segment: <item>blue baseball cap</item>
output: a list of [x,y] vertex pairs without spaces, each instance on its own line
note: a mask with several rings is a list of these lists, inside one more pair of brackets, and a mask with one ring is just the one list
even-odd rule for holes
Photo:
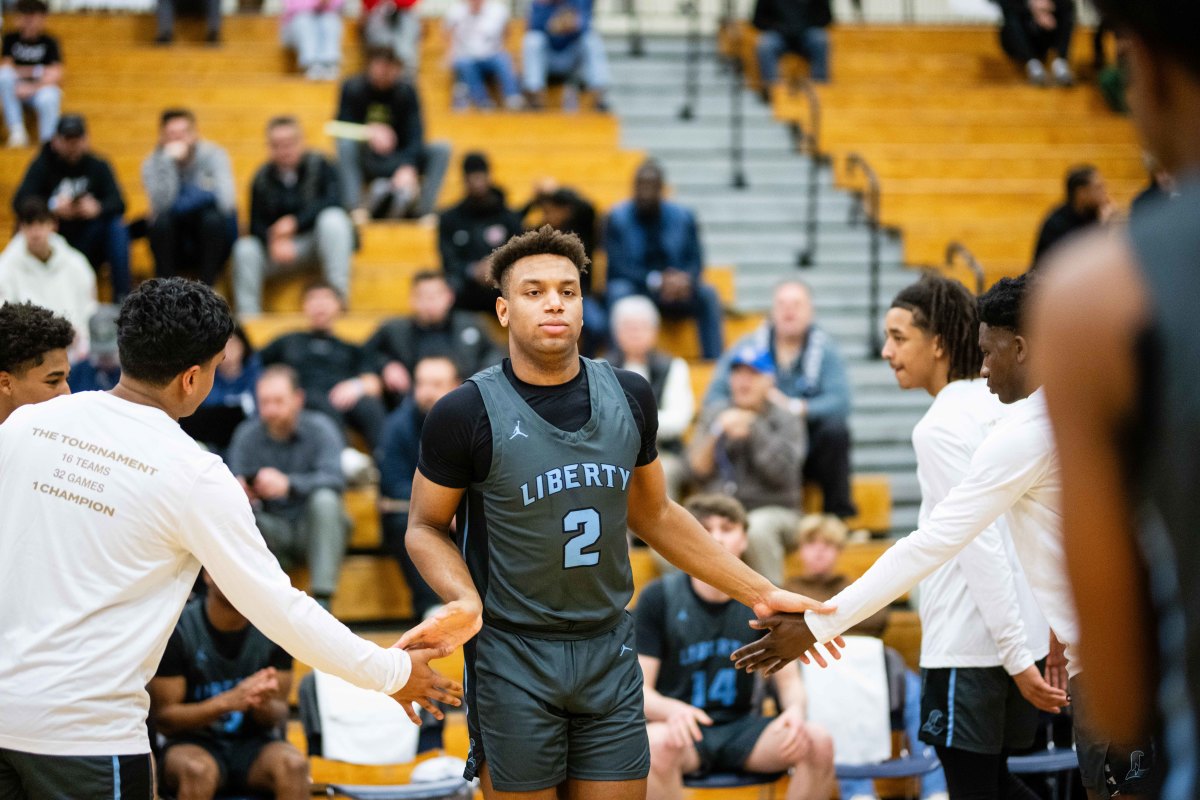
[[745,345],[735,350],[730,363],[731,367],[746,366],[764,374],[775,374],[775,365],[771,354],[768,350],[759,348],[752,345]]

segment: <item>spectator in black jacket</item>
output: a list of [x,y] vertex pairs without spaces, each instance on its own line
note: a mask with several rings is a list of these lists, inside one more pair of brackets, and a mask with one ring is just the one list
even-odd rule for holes
[[44,199],[58,220],[58,232],[76,249],[82,252],[97,271],[107,262],[111,270],[113,294],[119,302],[132,289],[129,262],[129,237],[123,218],[125,202],[111,166],[107,161],[91,152],[84,117],[69,113],[60,118],[55,134],[30,165],[13,199],[14,210],[29,196]]
[[265,279],[279,273],[319,267],[326,281],[344,297],[348,294],[351,256],[354,248],[354,231],[349,217],[339,204],[338,179],[334,166],[319,153],[305,149],[302,129],[295,117],[283,116],[271,120],[266,127],[270,161],[258,170],[251,185],[250,234],[237,240],[233,252],[233,288],[238,311],[242,316],[261,313],[262,290]]
[[504,192],[491,183],[489,165],[484,154],[472,152],[463,159],[463,167],[466,196],[456,205],[442,212],[439,221],[439,247],[443,270],[456,295],[455,306],[461,310],[494,312],[498,291],[491,283],[489,260],[490,253],[522,230],[518,215],[506,206]]
[[[420,101],[415,86],[403,78],[403,63],[391,48],[375,46],[367,49],[365,73],[347,79],[342,85],[337,116],[338,121],[366,125],[365,142],[344,138],[338,139],[337,147],[344,206],[356,214],[356,220],[387,217],[423,216],[432,212],[451,156],[449,147],[441,143],[425,143]],[[365,179],[370,184],[365,207],[362,201],[362,185]]]
[[380,511],[385,546],[397,561],[411,590],[414,617],[420,619],[441,602],[438,595],[430,588],[414,565],[406,550],[405,541],[413,479],[417,467],[422,427],[427,415],[435,403],[460,384],[461,378],[453,360],[447,357],[435,356],[420,359],[413,372],[415,378],[412,394],[387,418],[380,446],[376,451],[376,460],[380,473]]
[[444,357],[452,359],[460,376],[469,376],[501,360],[501,354],[482,326],[477,314],[453,310],[454,294],[442,273],[424,269],[413,276],[410,292],[412,315],[385,321],[366,343],[367,357],[381,376],[385,393],[390,399],[399,400],[410,393],[417,363],[425,358]]
[[764,101],[769,99],[769,90],[778,78],[778,61],[787,52],[799,54],[809,62],[811,80],[820,83],[828,82],[830,76],[828,27],[832,22],[831,0],[757,0],[751,23],[759,32],[756,48]]
[[343,309],[341,296],[335,287],[323,281],[314,281],[305,290],[302,308],[309,330],[283,335],[266,346],[259,354],[264,368],[279,363],[288,365],[298,373],[300,388],[305,392],[305,405],[308,409],[325,413],[341,425],[347,425],[360,433],[372,449],[378,445],[386,413],[381,398],[383,385],[368,363],[362,347],[344,341],[333,333],[333,327]]
[[1042,224],[1037,241],[1033,261],[1034,268],[1038,266],[1044,254],[1060,241],[1071,234],[1094,224],[1106,222],[1116,209],[1108,194],[1105,182],[1095,166],[1083,165],[1071,169],[1066,176],[1066,202],[1051,211]]

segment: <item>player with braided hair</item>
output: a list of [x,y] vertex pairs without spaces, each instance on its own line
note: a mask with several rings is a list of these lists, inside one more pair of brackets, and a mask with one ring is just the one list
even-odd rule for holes
[[[921,740],[938,748],[951,798],[977,796],[986,787],[988,796],[1025,795],[1006,769],[1006,752],[1031,746],[1038,722],[1038,708],[1054,712],[1067,701],[1065,692],[1046,683],[1036,662],[1048,656],[1049,632],[1014,556],[1006,547],[1007,525],[999,519],[953,558],[922,581],[918,608],[922,623]],[[902,389],[925,389],[935,400],[912,432],[921,494],[920,523],[924,526],[934,507],[966,476],[973,453],[1004,413],[1004,406],[991,395],[979,374],[983,359],[978,343],[979,317],[975,298],[960,282],[931,273],[897,294],[885,318],[886,342],[882,352]]]

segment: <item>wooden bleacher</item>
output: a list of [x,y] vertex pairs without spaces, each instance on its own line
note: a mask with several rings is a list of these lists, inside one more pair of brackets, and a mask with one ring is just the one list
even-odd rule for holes
[[[844,156],[858,152],[876,169],[882,186],[881,222],[902,229],[907,261],[914,266],[941,266],[948,241],[962,241],[983,264],[989,283],[1005,275],[1019,274],[1028,267],[1039,224],[1048,209],[1062,202],[1065,171],[1073,165],[1086,162],[1098,165],[1117,204],[1124,206],[1148,181],[1131,123],[1109,111],[1096,90],[1086,84],[1091,72],[1082,60],[1090,51],[1090,31],[1077,30],[1075,70],[1081,84],[1071,89],[1030,87],[1000,51],[995,30],[984,26],[923,27],[843,26],[831,29],[833,83],[817,88],[822,114],[822,150],[833,154],[838,183],[849,187]],[[724,52],[739,50],[750,84],[758,85],[753,29],[744,24],[723,34]],[[774,111],[780,121],[807,123],[804,96],[781,85],[772,93]],[[793,77],[806,71],[798,58],[787,67]],[[969,274],[955,274],[971,285]]]

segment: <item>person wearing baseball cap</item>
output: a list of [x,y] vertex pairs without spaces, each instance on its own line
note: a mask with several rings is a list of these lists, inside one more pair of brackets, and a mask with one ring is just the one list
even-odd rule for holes
[[693,477],[699,482],[701,491],[727,494],[739,499],[748,510],[748,547],[743,557],[751,567],[772,581],[782,581],[785,554],[798,545],[799,510],[801,495],[801,467],[808,447],[804,425],[797,417],[768,399],[775,384],[775,364],[769,349],[749,343],[735,348],[730,361],[730,399],[704,408],[687,454]]
[[13,208],[18,210],[28,197],[43,198],[57,219],[59,232],[71,246],[83,253],[97,274],[106,263],[111,271],[113,294],[118,301],[131,291],[131,278],[129,266],[129,236],[124,222],[125,202],[110,162],[92,152],[85,118],[79,114],[67,113],[59,119],[53,136],[31,163],[13,198]]

